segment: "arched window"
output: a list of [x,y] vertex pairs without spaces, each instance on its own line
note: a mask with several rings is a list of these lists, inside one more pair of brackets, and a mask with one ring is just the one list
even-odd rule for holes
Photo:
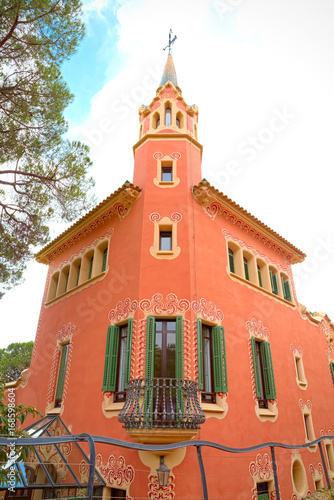
[[167,127],[171,126],[171,108],[167,107],[165,111],[165,126],[167,126]]
[[159,117],[156,121],[156,127],[157,129],[160,125],[160,119]]
[[183,115],[181,111],[179,111],[176,116],[176,126],[179,128],[183,128],[184,124],[184,122]]
[[176,124],[179,129],[180,127],[180,119],[178,118],[176,118]]

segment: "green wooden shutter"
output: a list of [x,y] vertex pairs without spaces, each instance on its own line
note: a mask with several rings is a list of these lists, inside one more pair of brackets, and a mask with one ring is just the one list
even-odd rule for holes
[[222,350],[223,374],[223,392],[228,392],[228,383],[227,370],[226,353],[225,338],[225,334],[224,327],[221,327],[221,334]]
[[255,383],[256,395],[259,399],[261,396],[260,381],[259,376],[260,376],[259,372],[259,368],[256,351],[256,339],[253,337],[251,337],[251,342],[252,352],[254,371]]
[[289,283],[287,280],[284,284],[284,295],[286,300],[291,301],[292,299],[292,297],[290,289]]
[[104,251],[103,256],[102,266],[102,270],[100,271],[104,272],[106,270],[107,258],[108,249],[107,247]]
[[118,352],[119,338],[119,327],[114,325],[108,326],[106,348],[104,369],[103,384],[102,391],[109,391],[114,392],[116,389],[117,363]]
[[62,398],[64,386],[66,370],[68,353],[69,348],[69,344],[66,344],[62,346],[61,356],[59,368],[57,385],[55,399],[57,400],[61,400]]
[[93,265],[94,257],[92,257],[90,261],[89,271],[88,278],[89,279],[91,279],[92,275]]
[[212,344],[213,354],[214,376],[214,383],[215,389],[214,387],[215,392],[226,392],[227,388],[224,382],[224,373],[223,358],[222,341],[222,337],[224,330],[221,326],[216,326],[212,328]]
[[146,359],[145,374],[145,378],[154,378],[154,361],[155,339],[155,318],[151,316],[147,316],[147,325],[146,348]]
[[258,275],[259,286],[262,287],[263,287],[262,280],[261,270],[258,265],[257,269]]
[[125,378],[125,382],[124,386],[127,390],[128,382],[130,380],[131,372],[131,365],[132,349],[132,345],[133,323],[133,318],[132,318],[128,320],[127,335],[127,340],[126,361]]
[[277,399],[276,391],[273,366],[272,361],[270,342],[261,342],[260,346],[261,352],[261,357],[263,368],[263,373],[266,399]]
[[246,259],[244,259],[244,265],[245,279],[249,281],[249,276],[248,263]]
[[269,494],[267,493],[262,493],[258,494],[258,500],[269,500]]
[[198,385],[200,390],[203,390],[204,385],[203,374],[203,350],[202,329],[202,323],[201,319],[197,319],[197,341],[198,363]]
[[183,318],[184,317],[180,316],[176,318],[176,342],[175,363],[175,377],[178,379],[183,379]]
[[334,363],[330,363],[331,373],[332,373],[333,383],[334,381]]
[[81,265],[79,265],[78,268],[77,275],[76,286],[78,286],[79,282],[80,275]]
[[234,259],[234,255],[232,251],[229,250],[229,263],[230,271],[233,273],[235,273]]
[[271,282],[272,292],[273,293],[277,295],[278,295],[279,290],[278,287],[277,275],[275,274],[270,270],[269,269],[270,278]]
[[[151,316],[147,316],[146,352],[145,379],[152,379],[154,376],[154,362],[155,340],[155,318]],[[153,401],[154,391],[152,383],[146,380],[146,386],[144,398],[145,420],[147,425],[152,425],[153,413]]]
[[68,291],[67,290],[69,279],[69,270],[66,277],[65,289],[64,292]]

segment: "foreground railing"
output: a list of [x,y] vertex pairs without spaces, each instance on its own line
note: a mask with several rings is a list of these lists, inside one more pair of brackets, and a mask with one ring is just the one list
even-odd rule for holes
[[118,416],[118,420],[123,423],[126,429],[141,428],[166,428],[199,429],[200,425],[205,422],[205,416],[200,406],[198,398],[198,386],[196,382],[188,380],[160,378],[143,378],[139,379],[130,380],[128,384],[126,400],[124,405]]

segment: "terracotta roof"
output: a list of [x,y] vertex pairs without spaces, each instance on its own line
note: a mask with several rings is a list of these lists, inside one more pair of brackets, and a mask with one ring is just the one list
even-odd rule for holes
[[[264,242],[285,255],[285,257],[293,263],[302,262],[307,255],[293,245],[243,208],[214,187],[204,178],[199,184],[193,187],[193,194],[202,206],[204,211],[213,219],[218,215],[223,214],[227,218],[235,219],[245,230],[250,231],[250,225],[261,230],[270,237]],[[247,223],[242,223],[241,219],[247,220]],[[260,237],[256,232],[252,235]],[[283,247],[287,250],[279,249],[279,246]]]
[[[127,181],[121,187],[78,220],[62,233],[43,248],[35,255],[35,259],[39,262],[47,264],[51,261],[55,254],[59,254],[64,249],[74,244],[76,240],[81,238],[73,238],[71,243],[65,243],[76,233],[83,227],[93,225],[85,233],[90,232],[96,225],[96,219],[102,219],[97,223],[102,223],[106,219],[116,214],[121,220],[129,213],[129,209],[141,194],[141,188]],[[82,238],[84,234],[79,234]]]

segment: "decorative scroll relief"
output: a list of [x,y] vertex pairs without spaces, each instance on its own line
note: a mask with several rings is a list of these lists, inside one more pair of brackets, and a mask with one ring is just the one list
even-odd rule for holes
[[192,301],[192,308],[196,315],[197,316],[205,320],[210,321],[214,323],[218,323],[221,325],[224,318],[224,315],[221,309],[218,309],[214,302],[212,301],[207,302],[205,298],[201,298],[200,301]]
[[298,348],[294,346],[293,342],[291,345],[290,343],[290,348],[293,354],[298,356],[298,355],[302,357],[303,353],[303,350],[301,346],[298,347]]
[[259,338],[265,341],[268,341],[269,336],[269,332],[268,328],[264,326],[261,320],[257,321],[254,317],[252,320],[246,322],[246,328],[250,335],[251,336]]
[[287,262],[291,262],[292,254],[288,252],[280,245],[251,223],[246,221],[244,218],[225,205],[212,193],[211,189],[205,186],[201,186],[193,190],[193,195],[201,205],[205,213],[213,220],[214,220],[217,215],[222,215],[240,228],[259,240],[265,245],[267,245],[279,254],[282,254]]
[[254,487],[251,491],[252,496],[252,500],[258,500],[257,485],[258,482],[268,482],[269,495],[271,500],[276,499],[276,492],[274,486],[274,479],[272,463],[268,454],[266,452],[264,455],[258,454],[255,461],[251,462],[249,466],[249,472],[252,477],[254,481]]
[[180,314],[184,314],[190,307],[190,302],[186,299],[182,299],[178,300],[177,296],[175,294],[171,293],[166,296],[166,302],[163,301],[163,295],[159,293],[153,295],[151,300],[149,299],[145,299],[141,300],[139,304],[139,308],[147,315],[151,314],[156,315],[166,315],[171,316]]
[[103,465],[102,455],[98,454],[96,457],[96,466],[99,471],[101,475],[105,480],[108,486],[121,489],[126,490],[126,496],[127,500],[132,500],[132,498],[129,494],[129,490],[132,483],[135,477],[135,468],[131,465],[126,465],[125,459],[121,454],[117,459],[114,455],[110,455],[107,462],[107,465]]
[[190,302],[186,299],[178,299],[176,295],[172,293],[166,295],[166,301],[161,293],[157,293],[152,296],[152,299],[144,299],[139,302],[139,309],[144,313],[145,318],[138,321],[137,336],[137,369],[135,378],[141,378],[145,376],[146,341],[147,316],[151,315],[156,316],[179,316],[183,315],[184,351],[184,359],[185,375],[187,377],[191,361],[191,346],[192,344],[190,330],[190,321],[184,318],[185,313],[190,309]]
[[148,491],[148,496],[149,500],[173,500],[175,497],[175,475],[171,472],[169,477],[167,486],[163,487],[159,487],[157,476],[153,474],[149,474]]
[[326,340],[330,348],[333,348],[333,343],[334,337],[333,339],[334,331],[330,323],[327,318],[324,318],[322,322],[319,324],[319,328],[324,334],[326,338]]
[[71,362],[73,347],[73,337],[76,330],[76,326],[70,323],[62,326],[61,330],[58,331],[56,335],[57,346],[54,348],[53,357],[51,365],[51,370],[48,389],[47,396],[47,402],[46,413],[53,408],[54,401],[57,382],[57,377],[61,354],[61,345],[67,342],[69,343],[69,347],[68,354],[62,399],[62,406],[63,408],[63,403],[66,397],[68,385],[69,375]]
[[122,305],[122,301],[120,301],[116,304],[116,308],[109,311],[108,318],[111,324],[115,324],[125,320],[129,318],[133,318],[134,315],[138,307],[138,301],[134,300],[132,302],[130,298],[126,298],[124,301],[124,306]]
[[324,473],[323,467],[321,463],[318,463],[318,466],[316,467],[312,464],[309,465],[309,469],[310,473],[313,478],[313,479],[317,479],[318,476],[322,477]]
[[312,403],[309,399],[305,404],[302,399],[299,399],[299,405],[302,411],[306,411],[311,412],[312,410]]

